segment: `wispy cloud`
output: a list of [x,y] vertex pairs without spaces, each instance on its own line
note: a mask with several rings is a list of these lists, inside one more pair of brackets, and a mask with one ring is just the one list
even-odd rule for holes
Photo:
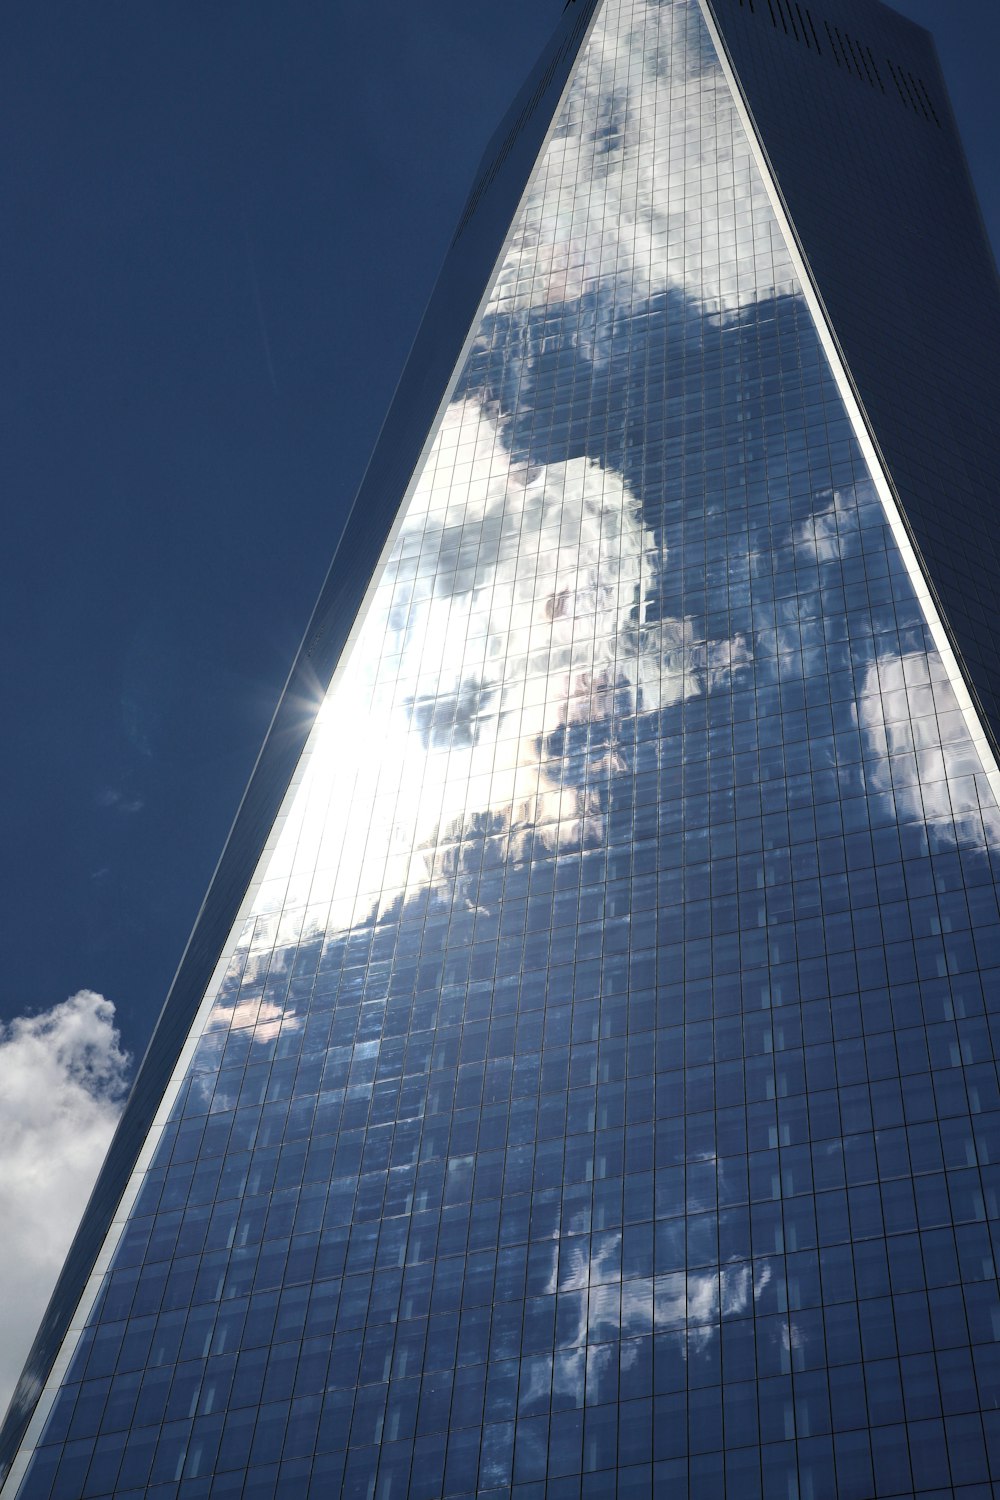
[[0,1219],[4,1234],[4,1294],[0,1307],[0,1412],[5,1410],[117,1121],[127,1086],[130,1059],[121,1047],[112,1001],[85,989],[46,1011],[0,1026]]
[[103,808],[116,810],[123,814],[134,814],[140,812],[145,805],[144,799],[139,795],[128,792],[120,788],[106,787],[96,794],[97,805]]

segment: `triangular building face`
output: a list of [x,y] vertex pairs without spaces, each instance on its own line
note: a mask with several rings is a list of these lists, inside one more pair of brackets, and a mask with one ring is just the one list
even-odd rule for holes
[[[438,308],[468,308],[434,384],[417,346],[407,423],[390,424],[373,468],[385,503],[356,517],[356,554],[341,554],[299,669],[334,677],[257,870],[239,831],[226,889],[251,887],[232,933],[194,943],[216,975],[184,1024],[127,1188],[108,1179],[96,1269],[82,1253],[21,1393],[21,1427],[44,1386],[3,1500],[348,1496],[386,1500],[701,1497],[985,1496],[996,1465],[1000,1308],[990,1241],[1000,1117],[990,1013],[1000,986],[1000,818],[990,737],[944,615],[891,441],[881,446],[865,380],[842,356],[862,318],[840,317],[767,137],[738,49],[793,45],[825,67],[816,9],[770,0],[608,0],[594,11],[578,1],[479,183],[453,249],[486,238],[438,292]],[[504,189],[518,206],[490,246],[483,205]],[[282,792],[277,773],[248,800],[247,826]],[[372,585],[344,617],[351,565]],[[850,7],[882,28],[897,24],[869,0]]]

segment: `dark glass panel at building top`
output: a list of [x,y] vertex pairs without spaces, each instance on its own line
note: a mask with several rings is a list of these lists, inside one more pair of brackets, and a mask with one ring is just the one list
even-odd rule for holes
[[689,1493],[701,1500],[933,1495],[985,1500],[999,1472],[1000,1305],[995,1264],[1000,1113],[993,1030],[1000,961],[999,810],[835,384],[696,0],[609,0],[586,50],[346,674],[330,693],[305,778],[19,1498],[25,1500],[314,1496],[579,1500]]

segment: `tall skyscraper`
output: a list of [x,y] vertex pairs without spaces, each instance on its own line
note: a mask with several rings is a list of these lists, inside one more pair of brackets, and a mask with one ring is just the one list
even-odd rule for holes
[[1000,296],[928,36],[873,0],[569,0],[560,30],[501,131],[474,190],[294,673],[4,1430],[8,1500],[262,1500],[266,1497],[785,1500],[1000,1494],[1000,1107],[995,1038],[1000,1012],[1000,668],[997,661]]

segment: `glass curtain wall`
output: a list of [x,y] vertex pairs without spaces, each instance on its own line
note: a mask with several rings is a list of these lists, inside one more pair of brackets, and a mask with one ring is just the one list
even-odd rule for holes
[[697,0],[608,0],[584,52],[350,664],[323,707],[323,735],[28,1475],[19,1500],[261,1500],[275,1496],[585,1500],[689,1494],[705,1500],[932,1495],[984,1500],[999,1469],[1000,1312],[995,1265],[1000,1108],[992,1035],[1000,989],[999,812],[843,406]]

